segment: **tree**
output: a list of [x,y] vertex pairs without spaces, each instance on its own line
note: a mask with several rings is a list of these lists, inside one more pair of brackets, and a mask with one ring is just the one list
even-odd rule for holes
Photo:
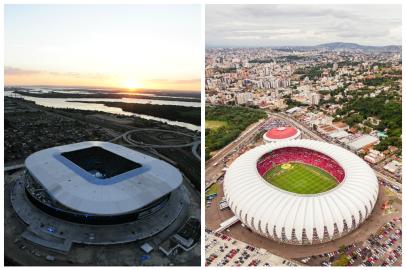
[[341,254],[339,259],[332,263],[333,266],[346,266],[348,265],[350,260],[347,256],[348,255],[342,254]]

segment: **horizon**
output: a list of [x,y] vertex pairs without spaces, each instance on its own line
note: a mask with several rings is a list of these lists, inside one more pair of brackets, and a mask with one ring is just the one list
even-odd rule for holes
[[385,46],[402,43],[401,37],[402,15],[400,5],[295,5],[282,4],[280,5],[242,4],[229,5],[206,5],[206,46],[229,47],[270,47],[293,46],[315,46],[320,44],[329,43],[333,40],[340,40],[345,43],[357,43],[366,46]]
[[5,56],[4,67],[5,85],[18,86],[46,85],[68,87],[86,87],[136,89],[155,89],[159,90],[172,89],[179,91],[201,91],[200,66],[200,5],[113,5],[5,5]]
[[162,91],[175,92],[196,93],[201,93],[200,89],[196,90],[184,89],[165,89],[143,88],[134,88],[130,89],[125,87],[116,87],[100,86],[88,85],[90,86],[72,85],[68,86],[64,85],[9,85],[11,84],[7,85],[5,83],[4,88],[25,88],[23,87],[32,88],[36,87],[41,88],[41,87],[46,88],[60,88],[69,89],[80,90],[80,89],[93,91],[94,90],[124,90],[128,92],[132,92],[137,93],[135,92],[150,91]]
[[315,47],[324,45],[329,44],[339,43],[344,44],[355,44],[360,46],[371,47],[379,47],[377,48],[388,47],[393,46],[402,47],[402,44],[398,44],[378,45],[366,45],[361,43],[355,42],[354,42],[353,42],[331,41],[333,42],[328,42],[312,45],[284,45],[279,45],[275,46],[271,45],[267,46],[262,45],[252,46],[234,46],[230,45],[226,46],[216,45],[206,44],[205,46],[206,50],[208,48],[272,48],[291,47],[293,48],[298,47]]

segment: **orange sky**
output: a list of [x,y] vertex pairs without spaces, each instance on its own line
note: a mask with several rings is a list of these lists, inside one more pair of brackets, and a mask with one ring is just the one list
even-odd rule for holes
[[201,53],[200,22],[200,5],[5,5],[5,85],[91,86],[98,87],[161,89],[182,90],[200,90]]
[[119,88],[138,89],[136,88],[155,89],[189,90],[200,90],[200,79],[172,80],[163,79],[153,80],[146,80],[138,81],[129,76],[128,78],[124,77],[123,78],[98,74],[58,74],[46,72],[33,72],[33,71],[24,73],[24,71],[18,72],[7,72],[10,68],[6,67],[5,78],[5,85],[8,86],[40,85],[61,86],[68,86],[72,87],[77,86],[90,87]]

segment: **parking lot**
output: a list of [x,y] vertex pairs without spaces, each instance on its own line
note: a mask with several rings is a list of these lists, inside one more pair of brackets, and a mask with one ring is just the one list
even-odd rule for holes
[[400,266],[401,264],[402,240],[401,217],[395,218],[391,221],[387,223],[375,234],[370,237],[364,244],[364,248],[360,254],[364,259],[362,265],[365,266],[393,266],[391,265]]
[[[227,230],[223,232],[226,236],[234,239],[238,239],[249,245],[272,252],[276,256],[283,256],[301,264],[312,266],[322,266],[339,265],[358,266],[363,264],[367,266],[393,265],[397,266],[401,265],[401,224],[401,220],[396,219],[401,215],[401,190],[396,190],[391,184],[379,179],[380,189],[377,203],[370,217],[356,230],[350,234],[338,239],[318,245],[310,246],[296,246],[281,244],[261,236],[252,232],[245,227],[238,223],[232,226]],[[222,178],[220,177],[217,182],[216,195],[206,201],[206,228],[213,230],[219,228],[220,223],[230,218],[234,215],[232,211],[228,209],[221,210],[220,204],[224,196],[222,185]],[[215,166],[223,168],[232,163],[234,159],[254,146],[262,144],[262,140],[261,135],[251,139],[250,143],[242,145],[234,150],[231,154],[225,157]],[[238,250],[237,255],[233,250],[223,262],[221,260],[226,254],[222,258],[214,257],[210,258],[211,253],[206,249],[206,261],[210,266],[223,265],[248,265],[238,262],[240,255],[243,250]],[[370,243],[367,241],[374,240],[375,235],[379,237],[381,228],[391,222],[395,222],[399,228],[390,233],[384,234],[378,244],[374,242]],[[268,125],[267,128],[274,126],[274,121],[268,121],[263,125]],[[233,260],[237,256],[237,263]],[[280,124],[276,122],[276,126]]]
[[297,266],[297,264],[291,261],[275,255],[261,248],[256,248],[245,243],[232,238],[224,234],[218,233],[214,233],[210,230],[206,230],[205,237],[206,262],[205,263],[206,266]]
[[297,259],[304,264],[314,266],[329,266],[333,265],[352,266],[401,266],[401,253],[402,249],[401,244],[401,237],[402,233],[401,226],[401,217],[396,217],[382,226],[376,233],[371,235],[365,242],[358,242],[347,246],[343,246],[335,251],[311,256]]

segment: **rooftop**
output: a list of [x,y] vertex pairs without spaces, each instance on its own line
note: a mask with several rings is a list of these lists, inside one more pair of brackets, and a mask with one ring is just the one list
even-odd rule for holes
[[373,136],[369,135],[362,135],[362,136],[353,141],[351,141],[348,145],[351,149],[358,150],[368,145],[377,143],[378,141],[379,143],[379,139]]
[[25,162],[26,167],[33,178],[57,201],[66,207],[84,213],[103,215],[123,214],[135,211],[164,196],[178,188],[182,182],[182,175],[178,169],[163,161],[125,147],[111,143],[96,141],[83,142],[50,148],[36,152],[28,157]]
[[270,139],[282,139],[289,138],[296,135],[298,132],[298,130],[296,128],[292,127],[277,127],[279,128],[274,128],[268,131],[267,130],[266,136]]

